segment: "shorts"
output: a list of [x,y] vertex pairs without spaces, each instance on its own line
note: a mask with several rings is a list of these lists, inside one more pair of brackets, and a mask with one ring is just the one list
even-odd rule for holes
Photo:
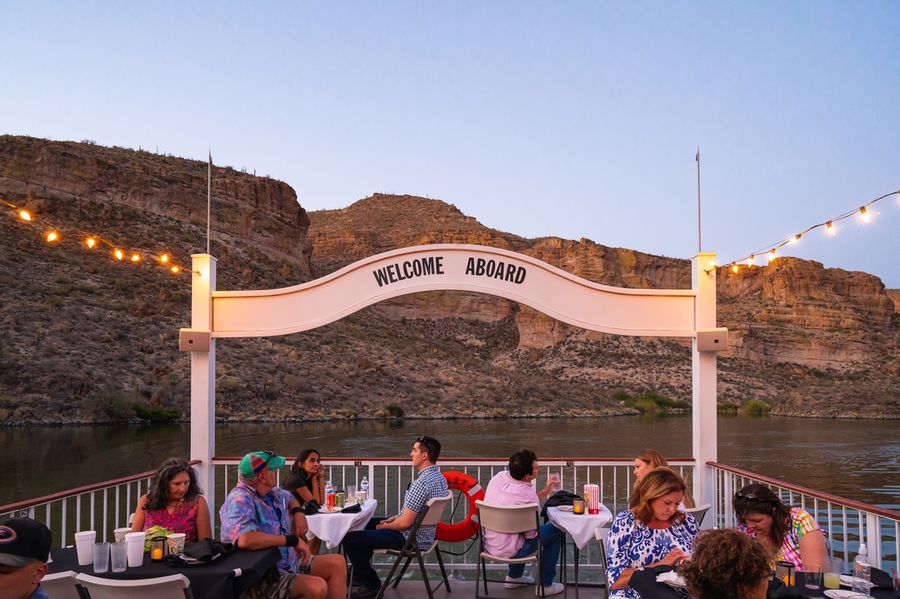
[[296,573],[280,571],[273,567],[267,572],[261,581],[252,587],[246,590],[240,595],[240,599],[289,599],[292,585],[296,576],[302,574],[309,575],[315,557],[311,555],[305,564],[298,564],[298,569]]

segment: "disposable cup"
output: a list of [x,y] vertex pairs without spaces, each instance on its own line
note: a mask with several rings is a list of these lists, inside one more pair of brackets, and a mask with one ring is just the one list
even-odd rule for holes
[[125,571],[127,562],[127,546],[125,542],[112,543],[110,546],[110,555],[111,571],[115,573]]
[[128,567],[137,567],[142,566],[144,554],[144,544],[146,540],[146,532],[133,532],[125,534],[125,538]]
[[357,485],[347,485],[346,492],[346,497],[348,501],[355,501],[357,493]]
[[186,537],[186,533],[173,533],[168,535],[167,536],[167,541],[168,549],[170,554],[179,554],[183,552]]
[[78,563],[81,566],[91,565],[93,559],[93,548],[96,538],[96,531],[83,531],[74,533]]
[[843,560],[839,558],[826,558],[826,562],[824,568],[823,584],[826,589],[840,589],[840,578],[843,564]]
[[114,529],[114,535],[115,543],[123,543],[125,540],[125,535],[131,531],[131,527],[123,527]]
[[108,571],[109,567],[110,550],[108,542],[101,542],[93,544],[93,569],[94,573],[104,573]]

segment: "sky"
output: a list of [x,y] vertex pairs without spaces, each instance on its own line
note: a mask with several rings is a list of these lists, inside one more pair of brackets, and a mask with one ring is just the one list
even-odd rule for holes
[[[306,210],[341,208],[376,192],[419,195],[444,200],[487,226],[526,237],[557,236],[687,259],[697,253],[697,147],[701,153],[702,245],[724,264],[900,188],[900,2],[803,1],[785,2],[532,2],[524,1],[234,2],[0,1],[0,132],[146,149],[202,160],[211,150],[215,163],[274,177],[292,185]],[[869,272],[900,289],[900,199],[895,195],[876,204],[873,222],[842,221],[834,238],[815,231],[787,252],[834,267]]]

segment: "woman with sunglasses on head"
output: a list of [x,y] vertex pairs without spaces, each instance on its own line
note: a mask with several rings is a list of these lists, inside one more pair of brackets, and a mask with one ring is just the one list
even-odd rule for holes
[[[633,474],[635,479],[630,498],[630,502],[635,501],[637,487],[644,476],[655,468],[664,467],[668,468],[669,465],[664,457],[659,451],[652,449],[646,449],[634,458],[634,463]],[[679,509],[695,507],[695,503],[691,495],[686,490],[683,502]]]
[[186,542],[193,542],[212,537],[209,509],[197,482],[196,475],[187,461],[181,458],[172,457],[163,462],[152,477],[148,492],[138,500],[131,526],[132,531],[137,532],[145,531],[154,526],[161,526],[173,532],[184,533]]
[[640,593],[628,585],[634,572],[643,568],[664,565],[674,566],[689,556],[693,548],[693,541],[699,529],[695,519],[691,515],[681,512],[678,508],[684,497],[686,486],[681,476],[670,468],[660,467],[646,473],[636,488],[634,500],[629,508],[616,516],[611,526],[608,541],[607,564],[607,581],[611,599],[640,599]]
[[[320,506],[325,505],[325,483],[324,467],[320,462],[320,453],[315,449],[303,449],[291,467],[290,473],[280,486],[294,495],[302,507],[310,501],[314,501]],[[319,553],[321,541],[315,538],[308,540],[313,555]]]
[[769,552],[774,561],[788,561],[793,563],[799,572],[804,569],[804,564],[822,566],[826,555],[826,544],[824,534],[810,514],[801,508],[788,508],[770,488],[758,483],[754,483],[744,487],[734,495],[733,506],[739,522],[738,530],[760,541]]

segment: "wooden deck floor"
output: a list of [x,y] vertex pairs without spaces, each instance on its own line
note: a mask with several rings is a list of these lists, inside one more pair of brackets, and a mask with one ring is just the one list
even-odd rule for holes
[[[385,594],[385,599],[418,599],[427,598],[427,593],[422,580],[403,580],[396,589],[389,589]],[[531,599],[535,597],[534,587],[528,587],[516,589],[505,589],[503,583],[493,583],[488,585],[489,597],[495,597],[499,599]],[[448,593],[443,586],[434,593],[435,599],[462,599],[475,597],[475,581],[451,582],[452,593]],[[602,599],[606,597],[603,588],[580,586],[579,591],[579,599]],[[575,598],[575,587],[569,583],[566,593],[555,595],[551,599],[559,599],[565,597],[571,599]]]

